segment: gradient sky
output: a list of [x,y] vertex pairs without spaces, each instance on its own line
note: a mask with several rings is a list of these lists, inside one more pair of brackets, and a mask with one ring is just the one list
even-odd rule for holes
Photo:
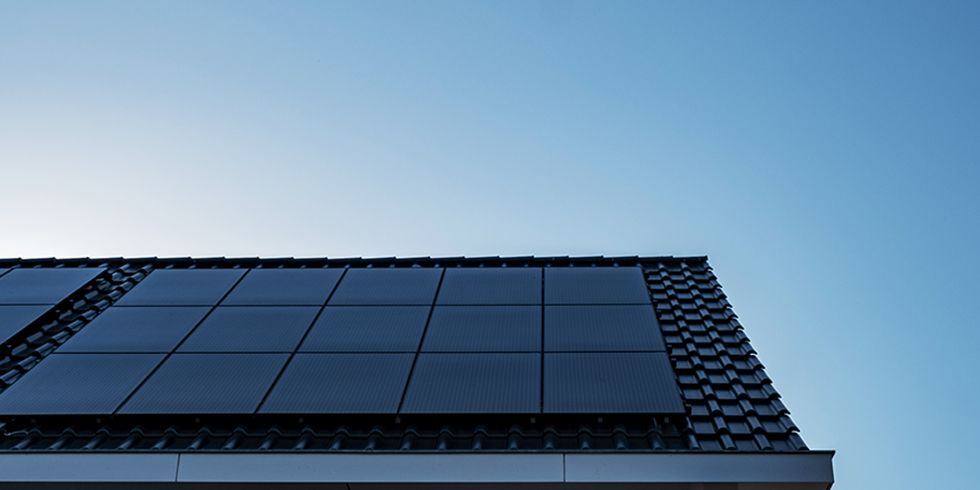
[[567,254],[708,255],[758,352],[811,448],[836,448],[837,489],[969,488],[980,479],[978,274],[980,241],[980,2],[615,2],[529,1],[495,2],[46,2],[0,2],[0,256],[329,256]]

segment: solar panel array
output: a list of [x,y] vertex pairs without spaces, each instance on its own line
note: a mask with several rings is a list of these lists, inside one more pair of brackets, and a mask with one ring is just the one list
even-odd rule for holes
[[156,270],[0,396],[0,414],[39,414],[370,413],[683,413],[683,407],[641,270],[637,267],[525,268],[223,269]]
[[23,269],[0,269],[0,344],[5,343],[61,301],[96,277],[104,269],[100,268],[27,268]]

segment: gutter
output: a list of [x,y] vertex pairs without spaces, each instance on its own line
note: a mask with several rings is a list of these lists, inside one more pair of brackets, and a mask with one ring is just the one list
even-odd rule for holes
[[775,490],[826,490],[833,484],[832,451],[724,453],[715,452],[603,453],[393,453],[304,453],[144,452],[117,453],[60,451],[52,452],[0,452],[0,489],[124,488],[141,489],[229,489],[248,484],[263,484],[260,488],[315,488],[328,490],[429,489],[572,489]]

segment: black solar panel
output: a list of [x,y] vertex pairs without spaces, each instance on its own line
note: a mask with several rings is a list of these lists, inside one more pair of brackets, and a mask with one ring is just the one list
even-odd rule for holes
[[100,352],[104,353],[149,352],[169,353],[201,321],[211,308],[205,307],[112,307],[102,313],[59,348],[59,352]]
[[532,305],[541,304],[542,297],[541,286],[541,268],[452,268],[446,270],[436,303],[450,305]]
[[402,413],[533,413],[540,411],[540,354],[514,353],[466,354],[423,353],[419,356],[408,387]]
[[545,268],[544,292],[546,304],[651,304],[645,280],[639,267],[590,267],[588,268]]
[[421,341],[430,310],[429,306],[374,306],[368,307],[338,306],[325,308],[300,348],[301,352],[416,352]]
[[329,301],[330,305],[432,305],[443,269],[434,268],[424,269],[420,268],[400,269],[386,268],[388,269],[352,269],[347,272]]
[[425,336],[423,351],[462,352],[541,352],[541,306],[437,306],[434,310]]
[[343,269],[252,269],[221,304],[228,305],[309,305],[318,306],[324,304],[343,273]]
[[183,352],[293,352],[305,333],[310,327],[320,308],[311,306],[218,306],[177,350]]
[[49,310],[50,306],[22,305],[2,305],[0,308],[0,344],[5,343],[24,328],[36,320],[42,315]]
[[587,306],[545,306],[545,351],[664,351],[665,347],[652,305],[591,305]]
[[135,306],[158,306],[169,305],[192,306],[209,306],[217,304],[221,299],[243,275],[246,271],[238,269],[186,269],[182,270],[157,270],[152,272],[134,288],[119,300],[118,305]]
[[26,268],[12,270],[0,277],[0,304],[11,305],[52,305],[58,303],[93,279],[105,269],[99,268]]
[[665,353],[648,353],[619,352],[615,353],[545,353],[544,366],[544,413],[685,413],[684,408],[670,363]]
[[288,358],[288,354],[173,354],[133,395],[119,412],[130,414],[193,414],[214,413],[235,414],[254,413]]
[[414,354],[297,354],[292,360],[260,410],[264,413],[381,413],[396,414],[414,358]]
[[0,414],[111,414],[125,399],[128,394],[142,381],[163,358],[163,354],[54,354],[45,359],[0,395]]

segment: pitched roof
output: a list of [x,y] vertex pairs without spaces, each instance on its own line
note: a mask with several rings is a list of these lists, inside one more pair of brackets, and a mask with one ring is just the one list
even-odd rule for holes
[[651,299],[672,375],[684,407],[680,412],[656,409],[641,412],[563,413],[471,413],[435,414],[425,409],[389,415],[308,413],[302,415],[269,413],[210,416],[206,413],[82,414],[2,416],[1,451],[126,450],[186,451],[200,449],[235,452],[260,450],[407,451],[492,451],[496,450],[583,451],[625,450],[643,452],[667,450],[706,451],[803,451],[807,449],[723,293],[705,257],[424,257],[416,258],[333,259],[323,258],[214,258],[0,259],[0,269],[105,268],[103,273],[63,299],[14,336],[0,349],[0,390],[7,390],[121,299],[134,297],[126,294],[154,271],[173,269],[255,269],[296,268],[334,270],[376,268],[542,267],[551,270],[587,267],[640,267]]

